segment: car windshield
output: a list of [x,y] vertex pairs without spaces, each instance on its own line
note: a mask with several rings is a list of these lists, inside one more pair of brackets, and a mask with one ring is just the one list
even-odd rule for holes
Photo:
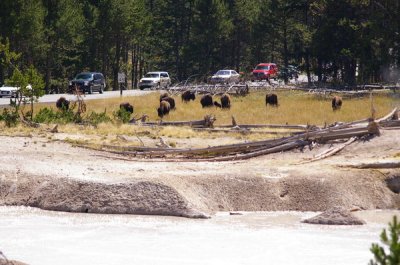
[[158,78],[159,76],[159,74],[157,73],[148,73],[143,77],[148,78]]
[[265,65],[258,65],[260,66],[256,66],[255,70],[269,70],[269,66]]
[[217,72],[216,75],[228,75],[231,73],[229,71],[225,70],[221,70]]
[[84,73],[86,74],[79,74],[74,78],[78,80],[83,80],[90,79],[92,78],[92,74]]

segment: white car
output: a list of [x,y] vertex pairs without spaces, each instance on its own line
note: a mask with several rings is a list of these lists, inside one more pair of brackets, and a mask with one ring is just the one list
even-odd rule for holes
[[[5,97],[17,97],[20,89],[19,87],[16,87],[4,85],[1,87],[0,88],[0,98]],[[29,90],[32,90],[32,86],[30,85],[29,84],[26,88]]]
[[148,72],[144,77],[140,79],[138,86],[142,90],[146,88],[155,88],[157,89],[166,88],[170,86],[171,82],[168,72]]
[[214,83],[235,83],[239,82],[240,76],[235,70],[219,70],[218,72],[214,74],[211,78],[211,82]]
[[4,85],[1,87],[0,88],[0,98],[3,97],[17,97],[17,95],[19,88],[17,87],[15,87]]

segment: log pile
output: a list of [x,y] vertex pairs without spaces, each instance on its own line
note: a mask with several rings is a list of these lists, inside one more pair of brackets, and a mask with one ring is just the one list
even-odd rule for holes
[[[330,149],[326,152],[319,155],[315,160],[322,159],[335,154],[342,150],[346,146],[365,136],[369,137],[380,134],[380,128],[381,124],[397,123],[400,120],[393,120],[396,114],[392,114],[377,121],[371,120],[368,123],[359,121],[355,123],[354,122],[337,124],[322,129],[314,126],[302,127],[305,131],[289,137],[274,139],[208,147],[204,148],[179,148],[163,147],[127,146],[100,145],[100,149],[107,152],[131,157],[152,158],[159,158],[165,161],[227,161],[247,159],[254,157],[290,150],[296,148],[300,148],[317,143],[325,143],[330,141],[345,140],[349,140],[341,146]],[[207,126],[206,124],[212,117],[206,118],[198,123],[203,126]],[[393,113],[398,113],[396,108]]]

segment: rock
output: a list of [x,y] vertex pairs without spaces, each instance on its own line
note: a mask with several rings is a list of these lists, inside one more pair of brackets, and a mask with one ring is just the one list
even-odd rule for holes
[[333,208],[328,210],[316,216],[302,221],[304,223],[314,224],[335,225],[362,225],[366,222],[354,216],[351,212],[340,207],[335,207]]

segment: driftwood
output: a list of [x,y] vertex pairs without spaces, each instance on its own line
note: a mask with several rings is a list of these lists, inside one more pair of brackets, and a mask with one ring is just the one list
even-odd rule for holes
[[[339,152],[348,145],[355,141],[359,137],[374,135],[379,134],[379,124],[371,119],[368,123],[364,122],[335,124],[327,128],[322,129],[314,126],[308,126],[303,132],[287,137],[282,138],[248,142],[242,143],[201,148],[173,148],[165,147],[123,146],[101,145],[100,150],[119,155],[158,158],[162,158],[162,161],[225,161],[247,159],[254,157],[288,150],[299,147],[303,147],[314,143],[338,140],[350,139],[341,146],[329,150],[315,157],[313,161],[325,158]],[[81,146],[88,148],[88,146]]]
[[149,126],[182,126],[199,127],[203,127],[208,128],[213,127],[213,125],[216,120],[215,116],[210,115],[206,115],[203,120],[185,121],[181,121],[167,122],[163,121],[157,122],[145,122],[140,125]]
[[400,162],[376,162],[374,163],[364,163],[353,165],[342,165],[342,167],[347,167],[361,169],[379,169],[396,168],[400,168]]
[[351,137],[350,139],[340,146],[333,148],[331,148],[317,155],[313,158],[309,160],[298,163],[299,164],[303,164],[312,162],[324,159],[328,157],[332,156],[336,154],[342,150],[347,146],[356,141],[357,139],[357,137]]
[[317,131],[312,131],[289,137],[278,139],[259,141],[203,148],[186,148],[182,149],[176,148],[165,148],[143,147],[134,146],[128,147],[127,146],[121,147],[102,145],[101,149],[112,153],[124,155],[148,157],[162,157],[168,159],[168,157],[192,158],[198,161],[225,161],[241,159],[246,159],[257,156],[283,151],[310,144],[312,142],[326,141],[328,139],[340,139],[349,138],[355,136],[361,136],[370,134],[367,127],[349,128],[341,129],[346,125],[341,125],[334,128],[329,128]]
[[394,108],[389,114],[375,121],[379,123],[380,122],[392,120],[398,120],[398,108]]

